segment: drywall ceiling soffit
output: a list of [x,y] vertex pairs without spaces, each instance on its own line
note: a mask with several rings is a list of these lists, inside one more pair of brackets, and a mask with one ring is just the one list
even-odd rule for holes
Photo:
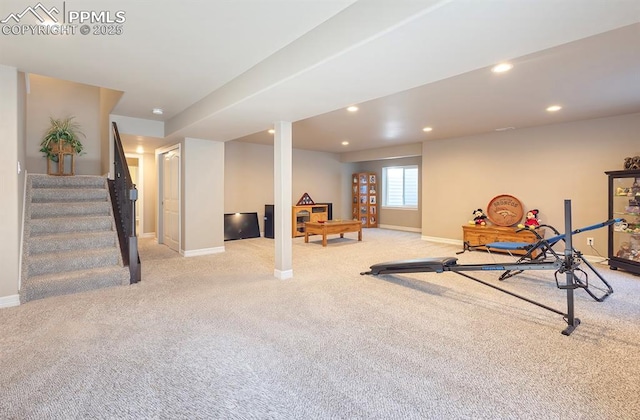
[[[94,35],[46,36],[30,35],[0,36],[0,63],[28,72],[122,91],[126,93],[114,111],[118,114],[141,118],[170,118],[295,40],[350,5],[355,0],[309,1],[288,0],[251,2],[184,0],[177,2],[157,2],[117,0],[86,2],[58,1],[41,2],[44,7],[59,11],[55,16],[62,20],[63,11],[78,9],[93,11],[124,12],[126,20],[122,25],[122,35]],[[3,0],[0,4],[0,20],[37,6],[30,0]],[[29,12],[21,18],[20,24],[38,26],[36,16]],[[158,105],[165,109],[164,117],[153,117],[149,111]]]
[[[390,2],[368,1],[358,2],[350,6],[264,60],[249,70],[207,96],[167,122],[167,134],[173,134],[191,125],[197,125],[210,116],[242,103],[250,101],[275,87],[283,85],[314,68],[321,67],[326,63],[376,38],[418,15],[446,3],[444,0],[416,0],[409,2]],[[290,112],[278,119],[294,117]],[[259,112],[267,110],[269,106],[265,108],[260,104]],[[187,133],[197,133],[201,131],[196,128]],[[291,99],[282,97],[282,103]],[[179,136],[189,135],[182,131]],[[278,112],[282,113],[282,107],[278,107]],[[299,103],[301,98],[297,97]]]
[[[519,129],[536,126],[640,112],[640,25],[636,24],[525,56],[511,61],[515,66],[510,73],[497,76],[488,67],[359,104],[360,110],[354,115],[342,109],[299,121],[293,124],[294,144],[301,148],[324,147],[325,151],[337,152],[353,151],[421,141],[431,141],[491,132],[508,127]],[[264,131],[244,137],[243,141],[271,144],[272,140]],[[545,111],[546,106],[560,102],[564,107],[562,112],[551,114]],[[433,131],[426,133],[421,130],[426,126],[433,126]],[[340,142],[349,140],[349,147],[343,147]]]
[[[473,72],[486,70],[495,61],[529,56],[640,21],[640,2],[633,0],[565,0],[561,2],[533,0],[479,2],[474,0],[391,2],[363,1],[304,1],[252,2],[249,8],[245,2],[211,1],[154,2],[151,8],[147,2],[112,1],[99,3],[99,8],[127,11],[124,37],[60,37],[0,36],[0,63],[25,71],[125,92],[113,113],[138,118],[151,118],[150,109],[161,104],[172,135],[227,140],[266,130],[276,120],[294,121],[294,147],[336,151],[333,136],[345,135],[354,121],[339,121],[337,111],[330,125],[316,119],[352,103],[361,104],[359,131],[366,132],[370,143],[356,138],[350,143],[354,150],[416,141],[415,133],[409,134],[409,124],[421,125],[427,112],[461,128],[475,125],[481,130],[479,114],[487,109],[495,118],[508,112],[518,113],[520,99],[497,88],[486,93],[474,85],[484,80]],[[629,109],[628,97],[638,97],[633,84],[625,91],[613,82],[611,109]],[[0,18],[34,5],[26,0],[5,0],[0,3]],[[548,85],[544,76],[524,81],[538,92],[553,92],[558,86]],[[428,98],[393,96],[424,86],[438,87]],[[592,72],[580,72],[578,90],[585,95],[601,82],[585,77]],[[454,107],[457,97],[462,102],[479,104],[480,109],[465,108],[465,115],[451,111],[440,116],[434,113]],[[616,73],[621,81],[628,75],[613,62],[611,71],[602,70],[606,82]],[[637,36],[624,40],[633,59],[640,49]],[[590,116],[602,112],[601,107],[588,96],[583,102],[592,108]],[[383,106],[367,110],[365,106],[388,96],[392,100]],[[535,123],[523,112],[518,114],[524,126]],[[519,86],[518,72],[512,72],[507,79]],[[539,67],[537,77],[551,74],[547,67]],[[627,71],[640,72],[633,61]],[[79,60],[61,60],[57,57],[84,57]],[[567,73],[558,81],[577,78]],[[582,105],[564,108],[575,113]],[[433,139],[447,131],[434,130]],[[76,2],[66,2],[68,9]]]
[[[516,59],[639,21],[637,16],[629,15],[630,3],[622,2],[611,8],[610,3],[594,2],[585,8],[583,3],[570,1],[557,8],[548,2],[518,2],[518,8],[511,2],[493,2],[489,5],[479,2],[451,1],[436,3],[353,46],[288,77],[259,89],[259,82],[254,89],[255,93],[236,97],[224,107],[224,100],[208,110],[213,112],[208,116],[202,109],[195,122],[180,128],[180,124],[173,125],[167,134],[224,140],[235,139],[268,129],[272,122],[278,120],[299,121],[342,108],[352,103],[360,103],[448,80],[458,76],[484,71],[488,66],[505,59]],[[380,128],[379,123],[370,139],[391,139],[391,143],[363,144],[361,148],[382,147],[393,143],[393,139],[400,136],[402,123],[386,120]],[[409,107],[397,106],[396,115],[420,112],[420,106]],[[465,96],[455,88],[444,89],[448,97]],[[238,78],[224,87],[230,91],[244,83]],[[259,81],[263,71],[262,63],[251,70]],[[402,138],[403,142],[421,141],[417,132],[409,138]],[[308,136],[314,140],[299,147],[320,148],[309,144],[317,142],[317,136]],[[221,100],[215,91],[210,97],[210,101]],[[544,90],[549,91],[551,85],[541,80]],[[329,21],[314,30],[319,32]],[[581,19],[575,19],[579,7]],[[286,57],[286,48],[278,54]],[[492,96],[485,96],[485,103],[491,100]],[[338,152],[333,144],[330,151]]]

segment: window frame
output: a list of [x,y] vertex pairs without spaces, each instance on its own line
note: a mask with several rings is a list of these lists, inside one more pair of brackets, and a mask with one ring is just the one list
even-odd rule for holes
[[[411,165],[401,165],[387,166],[382,168],[382,174],[381,193],[382,199],[380,204],[382,209],[403,210],[418,211],[419,207],[419,201],[420,193],[419,195],[420,185],[420,170],[417,164]],[[388,204],[388,177],[387,173],[388,169],[402,169],[403,175],[402,197],[404,203],[406,200],[406,183],[405,181],[407,169],[416,169],[416,205],[408,205],[404,204],[399,206]]]

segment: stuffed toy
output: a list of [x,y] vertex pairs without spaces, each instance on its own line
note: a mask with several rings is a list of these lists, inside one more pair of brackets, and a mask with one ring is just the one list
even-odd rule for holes
[[627,170],[636,170],[640,169],[640,156],[636,156],[632,157],[626,157],[624,160],[624,169]]
[[538,218],[539,209],[532,209],[527,212],[526,217],[524,224],[521,224],[517,226],[520,228],[526,228],[533,229],[537,228],[540,224],[540,220]]
[[487,217],[482,210],[483,209],[478,209],[473,211],[474,219],[470,221],[469,220],[469,224],[484,226],[486,225],[486,219]]

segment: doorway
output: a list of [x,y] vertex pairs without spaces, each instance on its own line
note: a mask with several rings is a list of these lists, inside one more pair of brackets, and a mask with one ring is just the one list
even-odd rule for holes
[[156,157],[158,172],[158,225],[157,229],[158,235],[158,243],[164,244],[176,252],[180,252],[181,246],[181,231],[180,198],[181,194],[180,189],[181,149],[179,144],[169,148],[163,149],[159,149],[156,153]]

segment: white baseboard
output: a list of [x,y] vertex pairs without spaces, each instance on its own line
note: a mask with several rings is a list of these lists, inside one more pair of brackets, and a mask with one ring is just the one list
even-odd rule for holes
[[138,234],[139,238],[154,238],[156,237],[155,232],[146,232],[148,233]]
[[218,247],[201,249],[196,250],[184,251],[179,252],[185,257],[191,257],[208,255],[225,252],[225,248],[223,245],[222,247]]
[[421,233],[421,228],[417,228],[401,226],[389,225],[379,224],[379,228],[392,230],[405,231],[412,232]]
[[422,236],[421,239],[427,241],[446,244],[454,245],[463,246],[463,242],[462,240],[458,240],[446,238],[436,237],[426,236]]
[[288,270],[282,270],[274,269],[274,276],[279,279],[282,280],[288,279],[293,277],[293,271],[292,269]]
[[11,296],[0,297],[0,308],[5,308],[19,306],[20,302],[19,295],[9,295]]
[[597,264],[604,263],[608,260],[608,258],[600,256],[594,255],[584,255],[583,253],[583,258],[593,264]]

